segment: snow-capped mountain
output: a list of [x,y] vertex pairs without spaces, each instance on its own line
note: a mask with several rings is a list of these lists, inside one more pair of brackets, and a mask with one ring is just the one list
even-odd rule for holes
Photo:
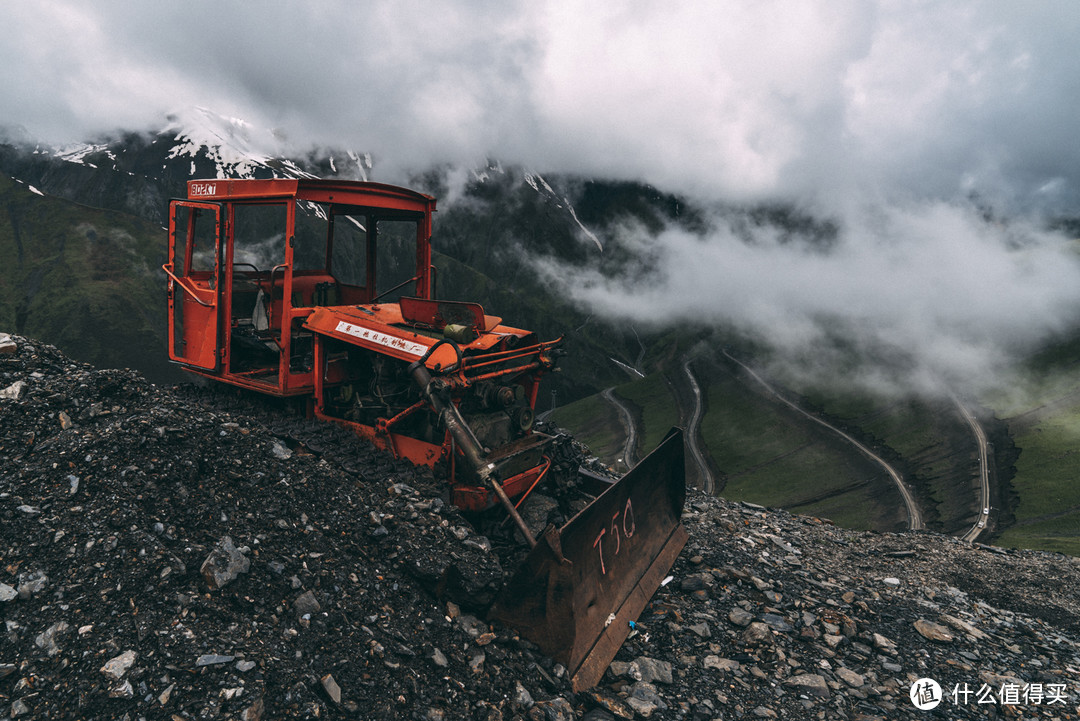
[[163,222],[168,198],[185,194],[184,182],[192,178],[336,177],[346,179],[369,180],[372,166],[370,154],[349,150],[312,149],[300,154],[290,154],[289,147],[279,133],[203,108],[193,108],[169,115],[158,130],[138,132],[119,132],[107,137],[55,147],[30,143],[22,133],[7,131],[7,142],[0,141],[0,171],[51,195],[99,207],[120,210]]

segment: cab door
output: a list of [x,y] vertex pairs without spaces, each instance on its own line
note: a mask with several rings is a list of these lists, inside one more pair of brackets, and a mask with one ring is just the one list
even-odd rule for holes
[[222,204],[173,200],[170,205],[168,262],[163,266],[168,278],[169,334],[169,354],[171,360],[205,370],[219,371],[221,358],[220,320],[222,277],[222,246],[224,214]]

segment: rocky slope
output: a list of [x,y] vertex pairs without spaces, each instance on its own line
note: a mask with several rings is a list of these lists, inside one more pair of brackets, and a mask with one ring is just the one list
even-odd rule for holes
[[[1076,718],[1080,710],[1080,561],[1060,555],[976,547],[930,533],[874,534],[846,531],[821,520],[690,493],[684,519],[692,540],[596,689],[573,694],[563,670],[509,629],[485,623],[482,608],[513,559],[502,537],[481,533],[442,500],[432,474],[386,457],[330,427],[302,422],[190,386],[159,388],[127,370],[94,370],[35,340],[0,335],[0,606],[5,624],[0,649],[0,718],[37,719],[238,719],[319,718],[519,719],[949,718]],[[945,699],[934,711],[918,711],[909,694],[923,677],[936,680]]]

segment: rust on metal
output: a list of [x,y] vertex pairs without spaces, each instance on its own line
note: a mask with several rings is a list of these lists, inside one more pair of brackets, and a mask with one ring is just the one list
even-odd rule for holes
[[560,529],[549,528],[494,604],[490,616],[517,629],[546,654],[568,667],[575,691],[595,686],[630,632],[630,622],[637,619],[688,539],[680,520],[685,497],[685,477],[682,431],[674,428],[656,450]]

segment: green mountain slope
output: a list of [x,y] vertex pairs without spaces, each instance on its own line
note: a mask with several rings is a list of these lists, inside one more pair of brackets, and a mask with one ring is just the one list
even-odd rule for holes
[[184,377],[167,362],[164,278],[159,266],[165,261],[165,230],[150,223],[121,213],[99,210],[33,192],[29,186],[0,175],[0,317],[0,328],[52,343],[71,356],[104,367],[137,367],[154,382],[171,382]]
[[1031,361],[1027,381],[1005,390],[988,400],[1008,427],[1009,433],[1019,450],[1011,489],[1015,496],[1009,527],[1002,533],[999,542],[1009,546],[1060,551],[1080,557],[1080,372],[1080,338],[1053,345]]

